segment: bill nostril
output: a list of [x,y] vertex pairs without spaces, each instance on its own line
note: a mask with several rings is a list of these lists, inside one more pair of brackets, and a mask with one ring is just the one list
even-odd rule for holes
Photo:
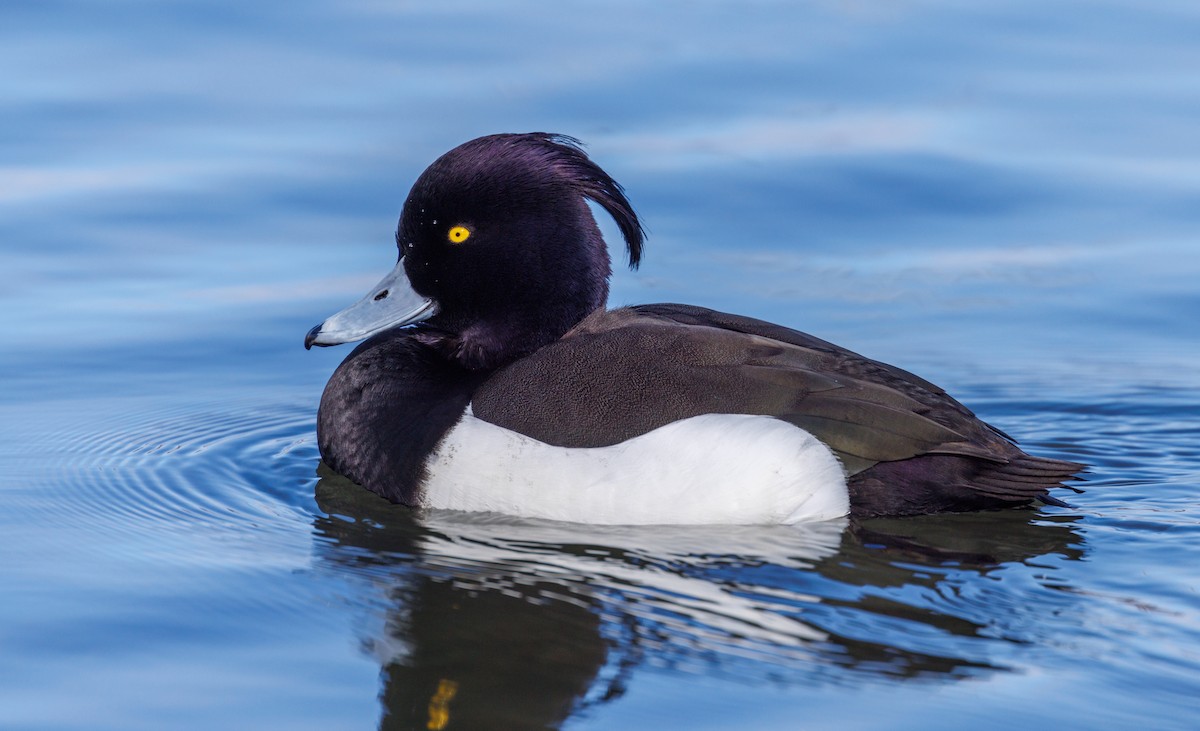
[[385,289],[380,292],[374,297],[374,301],[378,301],[384,299],[389,295],[389,291]]

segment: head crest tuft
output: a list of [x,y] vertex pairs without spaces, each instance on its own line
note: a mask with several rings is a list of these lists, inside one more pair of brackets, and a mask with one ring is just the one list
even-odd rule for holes
[[531,142],[540,146],[548,154],[557,173],[567,180],[583,196],[604,208],[616,222],[626,243],[630,267],[636,269],[640,262],[645,236],[645,231],[625,193],[623,187],[587,156],[580,141],[570,136],[538,132],[512,136],[514,141]]

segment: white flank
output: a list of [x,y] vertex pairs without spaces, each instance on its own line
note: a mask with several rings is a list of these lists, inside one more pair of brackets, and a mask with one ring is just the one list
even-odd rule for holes
[[429,460],[423,503],[426,507],[468,511],[488,511],[527,517],[597,524],[776,524],[836,518],[848,514],[849,504],[844,469],[829,449],[808,433],[776,418],[747,415],[709,414],[678,421],[622,443],[603,448],[561,448],[475,418],[469,408],[460,421],[445,437]]

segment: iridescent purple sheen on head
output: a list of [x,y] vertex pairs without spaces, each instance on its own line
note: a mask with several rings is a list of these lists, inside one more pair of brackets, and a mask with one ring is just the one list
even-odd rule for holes
[[[585,200],[592,200],[613,216],[625,240],[631,268],[640,262],[644,232],[620,185],[586,156],[575,139],[544,133],[493,135],[472,140],[441,156],[418,178],[405,204],[398,227],[397,244],[413,289],[437,303],[438,314],[429,321],[427,338],[464,366],[475,369],[497,367],[561,337],[569,328],[606,303],[611,266],[607,247]],[[451,231],[462,226],[471,232],[462,242]]]

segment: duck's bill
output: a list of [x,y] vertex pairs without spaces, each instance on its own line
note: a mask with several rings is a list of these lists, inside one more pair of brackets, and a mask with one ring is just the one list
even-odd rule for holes
[[436,303],[414,291],[405,272],[402,258],[390,273],[355,304],[333,315],[307,333],[305,340],[306,350],[314,346],[328,346],[361,340],[388,329],[423,321],[436,313]]

